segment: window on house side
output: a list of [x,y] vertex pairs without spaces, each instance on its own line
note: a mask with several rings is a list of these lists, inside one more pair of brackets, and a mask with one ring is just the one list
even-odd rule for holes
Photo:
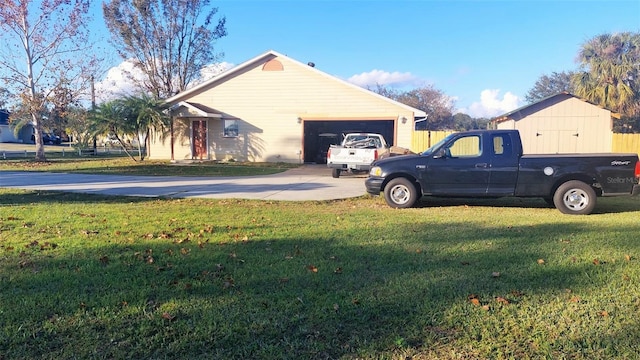
[[224,120],[224,137],[238,137],[239,133],[238,120],[232,120],[228,119],[230,120]]

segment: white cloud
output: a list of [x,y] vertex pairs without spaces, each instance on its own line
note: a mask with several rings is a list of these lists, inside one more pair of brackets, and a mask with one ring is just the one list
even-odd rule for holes
[[119,97],[136,94],[136,80],[139,80],[143,78],[143,72],[135,67],[132,61],[126,60],[116,66],[109,69],[104,79],[95,84],[96,97],[97,103],[113,100]]
[[491,118],[513,110],[519,107],[520,100],[517,96],[510,92],[507,92],[500,98],[500,89],[484,89],[480,95],[480,101],[471,104],[468,109],[459,109],[460,112],[466,113],[472,117],[477,118],[483,117],[486,118]]
[[347,79],[347,81],[359,86],[363,87],[380,85],[387,86],[385,85],[401,86],[414,84],[418,82],[417,78],[409,72],[402,73],[398,72],[388,72],[376,69],[369,72],[365,72],[360,74],[354,75]]
[[[95,84],[96,98],[98,103],[112,100],[124,96],[133,95],[139,91],[136,84],[141,82],[144,77],[143,72],[134,66],[132,61],[127,60],[122,62],[118,65],[109,69],[104,79]],[[210,79],[224,71],[233,67],[233,64],[225,62],[220,63],[211,64],[201,69],[199,78],[190,84],[189,88]]]

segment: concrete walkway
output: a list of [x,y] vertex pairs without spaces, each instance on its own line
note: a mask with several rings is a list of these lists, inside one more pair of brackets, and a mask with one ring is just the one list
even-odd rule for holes
[[62,173],[28,172],[0,171],[0,187],[36,190],[44,190],[128,196],[181,198],[229,198],[298,201],[343,199],[361,196],[366,194],[364,183],[366,175],[355,175],[347,174],[336,179],[331,176],[331,170],[322,165],[307,165],[278,174],[261,176],[237,177],[186,177],[93,175]]

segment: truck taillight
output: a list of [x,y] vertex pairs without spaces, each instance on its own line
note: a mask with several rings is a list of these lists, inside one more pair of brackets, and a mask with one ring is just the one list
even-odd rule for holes
[[636,178],[640,178],[640,161],[638,161],[637,163],[636,161],[635,172],[635,176]]
[[[378,158],[378,153],[377,149],[375,150],[374,151],[374,160],[377,160]],[[637,171],[637,168],[636,169]]]
[[331,148],[329,148],[327,152],[327,159],[330,158],[331,154]]

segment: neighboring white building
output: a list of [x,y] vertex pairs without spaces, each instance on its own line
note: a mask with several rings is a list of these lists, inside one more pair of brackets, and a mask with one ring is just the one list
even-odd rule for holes
[[613,124],[613,117],[619,116],[606,109],[588,102],[574,95],[567,93],[561,93],[549,97],[532,104],[525,106],[493,119],[494,127],[498,129],[519,129],[523,144],[524,154],[586,153],[612,152]]
[[30,125],[22,127],[16,136],[14,129],[10,126],[9,121],[9,111],[0,108],[0,143],[31,143],[31,136],[33,133],[33,127]]
[[171,130],[164,134],[154,133],[149,144],[149,158],[179,160],[190,159],[228,160],[266,162],[314,162],[326,145],[320,134],[356,131],[381,133],[391,145],[410,148],[415,120],[427,116],[424,112],[392,100],[327,74],[315,68],[313,63],[304,64],[274,51],[268,51],[193,88],[182,92],[166,100],[167,104],[171,106],[172,124]]

